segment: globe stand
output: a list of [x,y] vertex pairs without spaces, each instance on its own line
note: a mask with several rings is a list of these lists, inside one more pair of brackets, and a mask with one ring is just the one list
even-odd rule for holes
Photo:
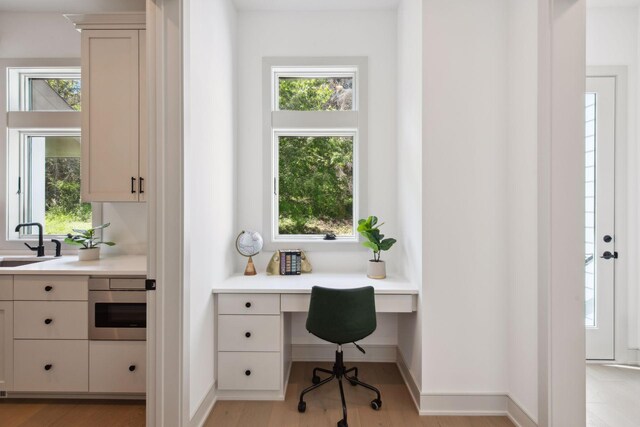
[[250,276],[257,275],[256,270],[251,256],[249,256],[246,268],[245,267],[244,275]]

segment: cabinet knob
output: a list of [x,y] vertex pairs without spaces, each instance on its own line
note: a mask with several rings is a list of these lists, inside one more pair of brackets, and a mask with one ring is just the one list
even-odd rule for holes
[[44,289],[47,292],[49,292],[53,290],[53,286],[50,285],[46,285]]
[[250,370],[246,370],[245,373],[246,376],[250,376],[251,375],[251,371]]
[[52,323],[53,319],[49,318],[48,318],[44,320],[44,323],[48,325]]
[[129,369],[130,372],[134,372],[136,369],[136,365],[130,365],[128,369]]
[[250,332],[246,332],[245,335],[246,338],[250,338],[251,337],[251,333]]
[[45,370],[48,371],[52,369],[53,365],[51,364],[46,364],[44,367]]
[[246,302],[245,305],[246,308],[250,308],[252,304],[250,303],[252,302]]

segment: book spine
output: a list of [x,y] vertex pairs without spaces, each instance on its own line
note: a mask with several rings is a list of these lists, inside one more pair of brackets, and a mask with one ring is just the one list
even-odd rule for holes
[[301,251],[297,251],[296,256],[296,274],[299,275],[301,274],[301,267],[302,263],[301,256]]
[[286,257],[286,275],[291,275],[291,253],[289,252],[287,252]]
[[280,251],[280,275],[284,275],[285,273],[285,255],[284,251]]

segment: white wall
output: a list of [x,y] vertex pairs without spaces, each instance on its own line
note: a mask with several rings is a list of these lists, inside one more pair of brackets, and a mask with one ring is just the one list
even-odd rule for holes
[[398,316],[398,345],[400,353],[418,387],[422,384],[422,329],[421,325],[423,301],[422,276],[422,259],[423,237],[422,215],[423,209],[422,186],[422,107],[423,103],[422,42],[422,2],[418,0],[403,0],[398,4],[397,19],[397,57],[397,150],[398,190],[397,194],[399,233],[399,243],[403,248],[403,270],[410,281],[416,284],[420,291],[419,304],[420,309],[416,314]]
[[510,397],[536,422],[538,413],[538,399],[537,318],[538,314],[537,295],[537,93],[537,2],[518,0],[509,0],[508,67],[509,68],[507,169],[508,219],[507,225],[508,237],[508,249],[505,259],[508,272],[508,387]]
[[507,361],[508,287],[506,262],[507,246],[507,128],[507,3],[503,0],[424,0],[423,5],[423,34],[424,94],[422,159],[423,175],[423,234],[425,238],[422,257],[424,286],[423,291],[423,318],[422,393],[506,393],[508,388]]
[[[638,128],[637,123],[639,118],[638,103],[640,96],[640,71],[638,67],[639,43],[639,7],[593,7],[587,9],[587,59],[588,73],[602,71],[604,67],[624,67],[627,71],[627,89],[625,94],[627,106],[625,118],[627,139],[617,138],[616,143],[616,198],[616,249],[623,255],[616,263],[616,359],[620,362],[636,362],[638,355],[636,351],[628,351],[629,347],[637,350],[640,346],[640,291],[638,282],[639,272],[636,261],[638,255],[640,236],[639,220],[640,211],[638,207],[640,200],[637,193],[640,176],[637,171],[640,160],[640,153],[637,143]],[[627,153],[621,160],[620,153]],[[619,110],[617,114],[622,114],[625,110]]]
[[[384,231],[387,236],[397,236],[398,220],[395,204],[397,183],[396,178],[396,109],[396,29],[395,10],[374,11],[341,11],[289,12],[243,11],[239,14],[238,41],[238,113],[238,161],[243,170],[249,170],[253,173],[238,173],[238,199],[237,212],[239,229],[263,230],[263,204],[262,191],[265,174],[263,156],[268,152],[263,138],[262,107],[262,57],[270,56],[367,56],[369,61],[368,162],[368,210],[360,215],[374,214],[385,221]],[[364,273],[369,254],[363,247],[351,250],[306,251],[315,271],[347,271]],[[399,270],[397,261],[401,259],[401,249],[395,247],[382,257],[388,261],[388,270],[392,273]],[[263,272],[272,253],[265,252],[254,258],[258,270]],[[238,256],[236,269],[241,272],[247,260]]]
[[235,251],[231,244],[234,240],[236,227],[235,210],[235,197],[236,75],[236,13],[231,1],[189,0],[185,5],[184,100],[184,249],[185,262],[184,281],[185,296],[184,319],[186,328],[185,345],[185,380],[189,382],[185,389],[187,396],[184,412],[191,420],[199,409],[206,411],[212,396],[210,392],[214,384],[214,340],[215,332],[212,284],[229,276],[233,270]]

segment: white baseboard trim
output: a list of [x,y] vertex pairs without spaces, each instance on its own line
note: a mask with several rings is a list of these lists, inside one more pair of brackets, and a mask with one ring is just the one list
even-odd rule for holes
[[[345,362],[396,362],[396,345],[362,345],[366,352],[366,354],[361,353],[355,346],[347,344],[343,348],[344,358]],[[332,344],[292,344],[292,361],[335,361],[335,356],[336,346]]]
[[527,412],[511,397],[507,395],[507,415],[510,420],[518,427],[537,427],[537,424]]
[[217,380],[213,384],[207,393],[201,401],[199,407],[191,418],[189,422],[190,426],[202,427],[206,421],[217,400],[216,391]]
[[498,393],[494,394],[488,393],[486,394],[421,394],[420,399],[420,415],[459,416],[481,416],[506,415],[507,411],[506,395]]
[[418,384],[406,363],[402,354],[398,348],[396,348],[397,353],[396,358],[396,362],[400,373],[412,399],[415,405],[419,413],[420,411],[420,388]]

